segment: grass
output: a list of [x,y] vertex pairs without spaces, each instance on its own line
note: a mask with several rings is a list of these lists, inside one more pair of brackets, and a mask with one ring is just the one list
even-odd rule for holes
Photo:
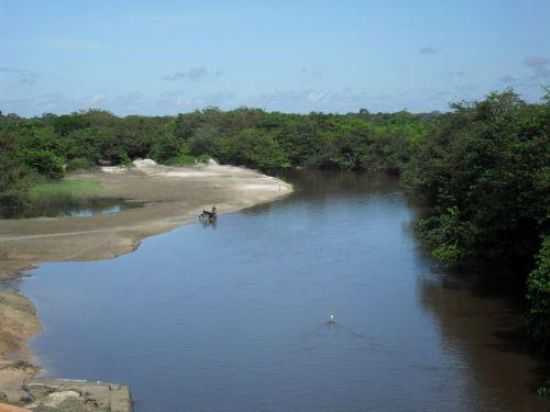
[[48,199],[71,198],[87,198],[95,196],[100,192],[101,186],[98,181],[86,180],[62,180],[58,182],[50,182],[40,183],[32,187],[29,192],[30,201],[35,201]]
[[37,182],[26,192],[17,192],[5,194],[0,197],[0,218],[19,218],[45,216],[49,216],[53,217],[61,215],[67,211],[89,206],[89,205],[101,200],[101,195],[102,189],[99,182],[91,180],[84,180],[69,179],[57,181],[41,181]]

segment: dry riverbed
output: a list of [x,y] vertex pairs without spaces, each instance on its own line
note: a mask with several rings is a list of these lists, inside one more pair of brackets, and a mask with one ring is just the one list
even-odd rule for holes
[[[89,180],[97,182],[101,185],[100,197],[122,199],[145,203],[144,207],[128,209],[116,214],[87,217],[40,218],[11,220],[0,220],[0,280],[14,278],[27,269],[42,262],[92,260],[112,258],[135,250],[143,238],[170,230],[178,226],[195,220],[200,212],[215,205],[219,213],[227,213],[283,197],[292,191],[292,186],[280,180],[248,169],[212,164],[192,167],[169,167],[159,166],[150,161],[138,161],[133,168],[104,168],[100,171],[71,176],[67,179]],[[32,303],[22,296],[12,291],[0,291],[0,402],[7,397],[11,402],[25,396],[20,388],[37,373],[38,368],[32,365],[32,359],[26,347],[27,340],[40,331],[40,324]]]

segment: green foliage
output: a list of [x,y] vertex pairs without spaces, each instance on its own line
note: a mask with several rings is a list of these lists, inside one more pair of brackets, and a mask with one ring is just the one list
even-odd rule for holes
[[84,117],[74,113],[70,115],[63,115],[58,117],[54,116],[51,121],[53,125],[56,134],[63,136],[67,136],[70,132],[87,127],[88,123]]
[[150,157],[159,163],[167,163],[172,159],[177,158],[180,153],[189,151],[183,141],[179,140],[173,135],[166,134],[159,137],[153,144],[149,154]]
[[68,171],[72,171],[85,170],[91,168],[93,165],[88,159],[84,158],[75,158],[68,161],[66,166],[66,170]]
[[31,174],[31,170],[27,166],[27,165],[20,160],[12,156],[7,152],[0,152],[0,193],[6,192],[12,190],[20,190],[26,188],[28,185]]
[[[548,220],[548,204],[550,200],[548,165],[550,161],[549,111],[540,105],[529,105],[522,101],[511,90],[498,94],[491,94],[486,100],[472,104],[454,104],[455,111],[439,119],[433,132],[417,147],[405,174],[405,180],[415,193],[423,197],[431,208],[432,224],[425,231],[424,237],[431,238],[431,247],[436,249],[436,253],[446,259],[455,256],[459,259],[467,258],[507,268],[518,276],[525,277],[539,244],[539,236]],[[448,210],[461,211],[451,219]]]
[[30,150],[25,153],[25,161],[28,166],[40,174],[52,179],[60,179],[64,174],[64,163],[62,158],[47,150]]
[[176,166],[189,166],[193,165],[198,162],[197,161],[195,157],[191,155],[186,151],[184,150],[185,151],[180,151],[180,153],[175,157],[168,159],[165,163],[169,165]]
[[431,250],[434,257],[439,260],[448,265],[456,265],[462,261],[467,253],[470,239],[472,236],[470,229],[465,223],[461,222],[459,209],[454,207],[448,209],[443,213],[424,219],[419,220],[417,224],[417,231],[420,237]]
[[29,200],[27,195],[25,192],[16,190],[9,190],[7,191],[0,192],[0,217],[5,218],[12,218],[17,216],[21,211],[26,209],[29,205]]
[[105,141],[109,139],[108,135],[105,131],[101,131],[95,128],[88,128],[84,129],[79,129],[71,132],[62,139],[64,149],[65,157],[70,160],[73,159],[87,159],[92,164],[94,164],[104,157],[102,150],[105,144]]
[[7,218],[15,218],[43,216],[56,216],[61,211],[86,205],[94,201],[99,193],[100,188],[99,183],[94,181],[72,180],[66,180],[54,181],[41,179],[42,181],[31,186],[28,192],[16,192],[7,199],[2,195],[10,195],[11,193],[0,194],[0,216]]
[[218,145],[216,151],[217,157],[224,162],[258,168],[262,170],[271,170],[280,169],[288,167],[288,159],[276,140],[271,135],[259,133],[254,129],[245,129],[233,136],[223,138]]
[[184,165],[193,163],[196,159],[213,157],[223,162],[242,165],[267,171],[289,167],[306,167],[401,172],[410,158],[415,142],[421,141],[429,128],[429,122],[422,116],[404,112],[393,114],[372,114],[365,112],[345,115],[314,113],[307,115],[268,113],[258,109],[245,108],[224,112],[215,107],[171,117],[155,117],[131,116],[120,118],[108,112],[93,110],[60,116],[46,114],[39,118],[26,119],[11,115],[0,117],[0,145],[6,145],[8,157],[18,163],[11,176],[18,182],[29,170],[53,179],[62,176],[60,166],[65,162],[70,170],[83,167],[86,160],[90,165],[99,164],[128,165],[135,158],[152,158],[158,162]]
[[541,397],[541,398],[550,399],[550,379],[547,379],[541,386],[537,388],[537,395]]
[[126,151],[121,150],[118,155],[117,161],[116,162],[120,165],[127,167],[131,167],[132,165],[132,161],[128,155]]
[[472,103],[459,103],[452,105],[454,112],[440,116],[433,120],[429,133],[417,144],[413,144],[412,156],[406,167],[403,180],[413,192],[423,198],[429,209],[429,216],[418,223],[419,233],[435,257],[448,264],[479,262],[499,268],[499,272],[523,282],[528,277],[529,329],[534,340],[547,352],[550,342],[550,241],[548,236],[541,247],[541,238],[548,233],[550,222],[550,110],[548,93],[541,104],[526,104],[511,89],[500,93],[492,93],[484,100]]
[[166,164],[174,166],[191,166],[197,163],[196,158],[190,155],[186,154],[181,154],[176,157],[168,160]]
[[528,288],[527,297],[529,304],[529,313],[528,315],[530,332],[536,343],[545,351],[550,350],[550,235],[544,239],[540,250],[537,255],[535,268],[529,275],[527,284]]
[[215,148],[216,142],[220,134],[219,130],[217,128],[210,125],[205,125],[198,128],[194,133],[188,140],[188,144],[190,153],[196,156],[203,155],[214,152]]
[[90,197],[95,195],[99,192],[101,187],[99,182],[88,180],[65,179],[58,182],[52,182],[48,181],[36,184],[30,188],[29,193],[30,200],[34,200],[52,198],[67,196],[73,196],[82,198],[85,197]]

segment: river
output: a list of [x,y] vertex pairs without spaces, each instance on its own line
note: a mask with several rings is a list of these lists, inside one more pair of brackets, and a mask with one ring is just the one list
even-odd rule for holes
[[[411,228],[416,215],[394,179],[346,174],[301,173],[291,178],[298,191],[282,201],[219,217],[217,226],[194,224],[146,240],[136,252],[108,261],[43,264],[20,283],[20,290],[35,303],[45,331],[32,341],[32,348],[50,375],[127,383],[131,386],[137,412],[176,411],[231,412],[256,411],[304,412],[405,411],[484,411],[531,412],[549,410],[548,404],[537,399],[535,392],[542,366],[529,356],[516,337],[521,318],[513,302],[472,285],[472,276],[456,276],[442,272],[420,248]],[[332,313],[336,322],[327,322]]]

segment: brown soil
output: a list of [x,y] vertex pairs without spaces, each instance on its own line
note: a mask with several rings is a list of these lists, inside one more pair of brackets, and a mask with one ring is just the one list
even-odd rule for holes
[[40,324],[34,307],[30,301],[23,296],[11,291],[2,291],[0,295],[0,401],[8,401],[16,403],[22,401],[25,395],[21,388],[23,384],[27,382],[34,376],[38,369],[29,363],[31,357],[26,345],[27,340],[40,331]]

